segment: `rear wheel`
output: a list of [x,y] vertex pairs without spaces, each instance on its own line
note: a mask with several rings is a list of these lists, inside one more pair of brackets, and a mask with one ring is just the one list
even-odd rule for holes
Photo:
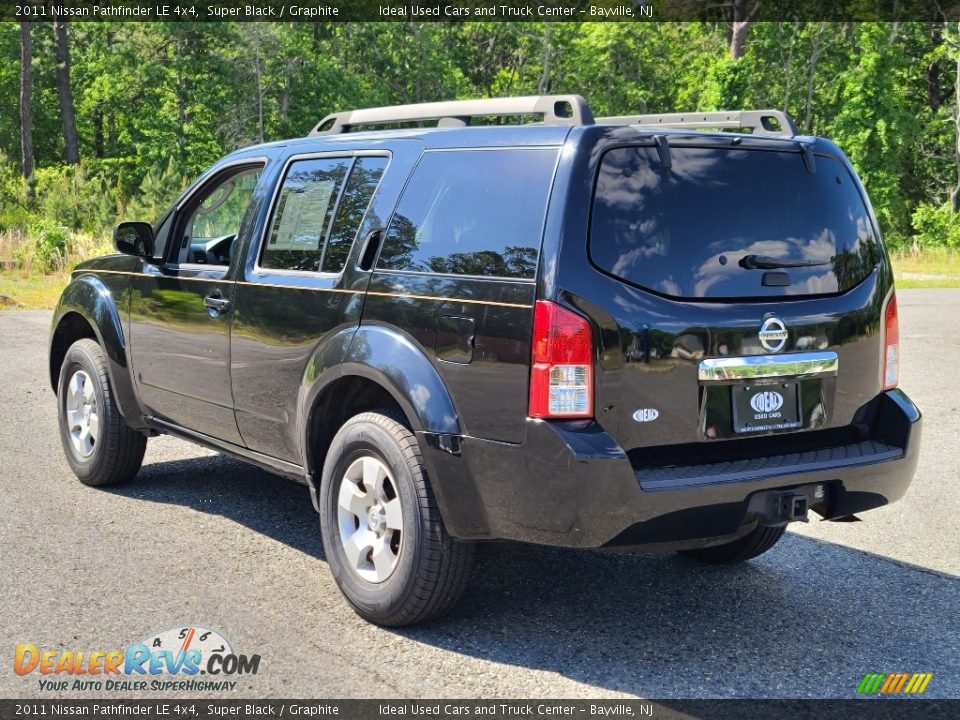
[[358,614],[370,622],[386,626],[404,626],[423,622],[443,615],[458,601],[466,584],[473,557],[473,544],[454,541],[446,532],[429,483],[415,436],[402,422],[402,418],[388,411],[362,413],[347,421],[334,438],[325,460],[320,493],[321,530],[327,559],[339,588]]
[[721,545],[703,548],[681,551],[680,554],[698,561],[711,564],[736,564],[752,559],[770,550],[780,539],[785,534],[786,526],[775,527],[760,525],[751,532],[735,541]]
[[74,473],[85,485],[105,486],[123,483],[135,476],[141,465],[146,445],[146,436],[128,427],[116,406],[108,373],[106,358],[100,346],[92,339],[80,339],[68,349],[61,368],[58,389],[58,408],[60,435],[66,458]]

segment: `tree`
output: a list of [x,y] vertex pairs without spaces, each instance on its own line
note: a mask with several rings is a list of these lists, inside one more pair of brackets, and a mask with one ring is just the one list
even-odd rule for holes
[[925,68],[913,61],[905,41],[917,28],[903,25],[901,35],[892,40],[886,23],[861,23],[855,29],[856,54],[846,70],[839,74],[836,83],[841,103],[830,133],[845,151],[857,170],[870,194],[883,230],[899,242],[910,233],[910,203],[917,150],[913,139],[919,134],[919,116],[910,106],[909,87],[916,87],[925,73]]
[[746,8],[746,0],[733,0],[732,7],[732,19],[730,49],[730,56],[732,60],[737,60],[743,55],[747,32],[759,13],[760,4],[758,0],[748,12]]
[[53,24],[55,53],[56,59],[56,78],[65,143],[65,159],[68,164],[78,164],[80,159],[79,148],[70,78],[70,60],[67,21],[55,20]]
[[21,41],[21,73],[20,96],[20,112],[22,167],[23,176],[26,182],[28,203],[32,204],[35,199],[35,183],[33,175],[34,165],[32,135],[31,99],[32,85],[32,46],[30,34],[30,23],[21,21],[20,25]]
[[957,35],[953,37],[948,37],[947,41],[952,51],[952,58],[955,64],[955,107],[953,115],[954,137],[954,150],[953,157],[958,181],[950,193],[951,210],[955,213],[960,212],[960,22],[957,26]]

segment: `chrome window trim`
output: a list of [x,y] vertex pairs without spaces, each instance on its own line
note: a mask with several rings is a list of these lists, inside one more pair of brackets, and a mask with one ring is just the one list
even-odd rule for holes
[[805,377],[829,375],[836,375],[838,371],[838,355],[832,351],[796,353],[773,356],[754,356],[711,358],[702,360],[699,364],[698,377],[701,382],[717,382],[775,377]]

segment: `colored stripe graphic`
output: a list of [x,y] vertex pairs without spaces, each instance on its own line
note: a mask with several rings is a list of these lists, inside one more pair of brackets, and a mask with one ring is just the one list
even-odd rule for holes
[[887,675],[886,679],[879,691],[881,695],[882,694],[888,693],[899,677],[899,675],[895,673],[892,673]]
[[922,679],[913,690],[913,693],[920,694],[924,692],[932,679],[933,675],[932,673],[920,673],[915,676],[922,678]]
[[923,694],[933,677],[933,673],[867,673],[862,679],[856,690],[856,694]]
[[867,673],[864,677],[857,689],[857,693],[862,694],[874,694],[880,689],[881,683],[887,678],[886,674]]

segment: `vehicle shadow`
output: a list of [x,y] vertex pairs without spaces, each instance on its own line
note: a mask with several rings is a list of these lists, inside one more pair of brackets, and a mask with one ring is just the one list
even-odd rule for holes
[[317,518],[306,486],[271,474],[243,462],[224,455],[207,455],[179,460],[144,464],[133,482],[123,486],[104,488],[109,492],[127,497],[160,503],[186,506],[200,512],[223,516],[304,553],[325,559]]
[[[389,631],[404,637],[467,656],[553,673],[608,691],[653,698],[812,697],[852,698],[865,673],[933,672],[924,698],[960,698],[960,578],[841,546],[788,534],[771,552],[747,564],[730,567],[704,566],[674,555],[610,553],[520,546],[499,553],[482,552],[464,599],[449,617],[422,627]],[[220,455],[144,466],[136,482],[111,492],[152,502],[171,503],[221,515],[307,554],[324,558],[316,518],[306,488]],[[530,694],[530,686],[514,689],[513,695]]]

